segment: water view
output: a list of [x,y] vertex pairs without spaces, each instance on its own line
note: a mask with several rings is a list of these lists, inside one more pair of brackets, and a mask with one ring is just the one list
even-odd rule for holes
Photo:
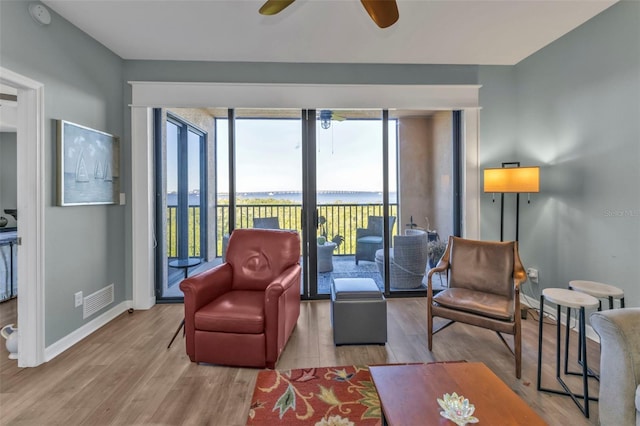
[[[382,204],[382,192],[354,191],[323,191],[317,193],[317,204]],[[245,192],[236,194],[239,199],[271,199],[281,201],[288,201],[299,204],[302,202],[302,193],[298,191],[275,191],[273,192]],[[167,205],[172,206],[177,205],[177,193],[167,193]],[[199,205],[200,195],[196,193],[189,194],[189,205]],[[392,204],[396,203],[397,196],[395,192],[389,193],[389,202]],[[228,201],[228,194],[224,193],[220,193],[218,199]]]

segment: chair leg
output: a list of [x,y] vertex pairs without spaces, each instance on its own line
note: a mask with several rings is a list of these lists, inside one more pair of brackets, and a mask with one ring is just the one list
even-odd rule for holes
[[519,380],[521,378],[522,360],[521,354],[522,350],[521,339],[521,329],[518,323],[515,332],[514,337],[515,359],[516,376]]
[[428,350],[432,352],[432,347],[433,327],[433,318],[429,309],[428,316],[428,324],[427,328],[428,338]]

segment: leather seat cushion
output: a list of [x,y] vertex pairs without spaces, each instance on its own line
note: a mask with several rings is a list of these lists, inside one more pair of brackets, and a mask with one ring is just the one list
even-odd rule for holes
[[357,242],[361,243],[370,244],[381,244],[382,242],[382,237],[380,236],[366,236],[358,239]]
[[264,332],[265,324],[264,300],[265,296],[263,291],[254,291],[238,290],[226,293],[199,309],[195,314],[195,326],[196,330],[245,334],[259,334]]
[[461,288],[450,288],[437,294],[433,298],[437,303],[445,307],[468,312],[475,314],[500,320],[511,321],[514,317],[514,305],[513,300],[499,295]]

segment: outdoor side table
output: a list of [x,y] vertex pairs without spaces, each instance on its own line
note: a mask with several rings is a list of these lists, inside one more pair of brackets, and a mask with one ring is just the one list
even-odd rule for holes
[[186,279],[188,276],[188,268],[199,265],[203,261],[199,258],[185,258],[183,259],[176,259],[168,262],[168,266],[173,268],[180,269],[184,269],[184,278]]
[[317,272],[321,273],[333,271],[333,252],[337,246],[336,243],[331,242],[327,242],[323,245],[317,245]]
[[[186,279],[188,276],[188,272],[189,268],[198,265],[203,261],[199,258],[186,258],[184,259],[176,259],[169,262],[167,266],[174,268],[180,268],[184,269],[184,278]],[[179,332],[184,326],[184,319],[183,319],[174,334],[167,348],[168,350]]]
[[[589,376],[586,351],[585,308],[596,308],[599,300],[587,294],[562,288],[548,288],[543,290],[540,300],[539,334],[538,351],[537,390],[562,395],[570,396],[586,417],[589,418],[589,400],[597,402],[598,398],[589,396],[588,387],[588,380]],[[572,391],[561,377],[560,367],[561,361],[561,306],[567,307],[567,322],[570,318],[571,309],[579,309],[579,349],[582,361],[582,369],[581,373],[583,385],[583,395],[578,394]],[[551,389],[542,387],[541,378],[544,307],[545,301],[556,304],[557,308],[556,362],[556,378],[564,390]],[[565,363],[568,355],[568,334],[567,332],[565,346]],[[577,399],[584,399],[582,403]]]

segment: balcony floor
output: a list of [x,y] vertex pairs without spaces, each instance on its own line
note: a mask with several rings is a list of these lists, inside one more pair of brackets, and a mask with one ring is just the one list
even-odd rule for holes
[[[318,274],[318,294],[329,294],[331,280],[337,278],[372,278],[381,290],[383,289],[383,280],[377,268],[375,262],[361,261],[356,265],[354,256],[333,256],[333,271]],[[164,298],[169,298],[182,297],[183,295],[179,288],[179,282],[184,278],[184,272],[173,268],[169,268],[169,278],[168,276],[169,287],[164,293]],[[221,257],[214,260],[215,261],[203,263],[189,270],[189,276],[209,269],[222,263]],[[447,286],[447,276],[443,274],[439,277],[433,277],[434,289],[440,289]],[[422,287],[410,291],[426,291],[426,273]],[[407,290],[397,290],[398,294]],[[392,292],[395,290],[392,286]]]

